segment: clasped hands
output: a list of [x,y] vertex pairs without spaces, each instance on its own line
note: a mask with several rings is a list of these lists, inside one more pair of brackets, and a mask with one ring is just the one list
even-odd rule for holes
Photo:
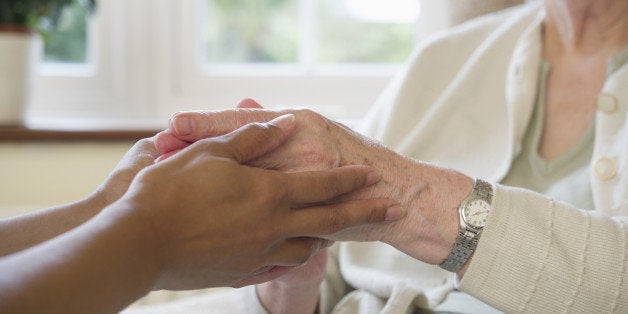
[[329,235],[328,239],[350,241],[380,241],[388,243],[411,256],[428,263],[438,264],[447,256],[457,233],[457,205],[472,188],[472,179],[455,171],[440,168],[404,157],[388,148],[318,114],[309,110],[288,110],[276,111],[264,110],[261,105],[250,99],[244,99],[235,110],[179,112],[170,119],[170,128],[156,137],[156,148],[166,156],[174,154],[200,140],[225,134],[249,123],[268,121],[289,113],[294,114],[296,121],[294,133],[284,144],[268,153],[246,161],[247,165],[265,169],[279,170],[288,173],[307,170],[326,170],[351,165],[365,165],[376,169],[382,179],[370,188],[356,190],[338,197],[334,201],[352,201],[372,199],[388,199],[399,203],[404,217],[398,221],[357,226]]
[[[383,241],[421,261],[438,264],[447,256],[455,239],[458,224],[456,210],[459,202],[472,187],[471,179],[457,172],[436,167],[407,158],[345,127],[309,110],[268,111],[252,99],[244,99],[235,109],[218,111],[180,112],[171,117],[169,129],[156,136],[156,147],[165,158],[174,155],[197,141],[222,135],[249,123],[264,122],[288,114],[294,114],[296,125],[293,134],[284,144],[265,154],[248,159],[245,164],[259,168],[279,170],[288,173],[310,170],[326,170],[353,165],[364,165],[374,168],[381,176],[381,180],[368,188],[355,190],[337,197],[334,201],[364,201],[370,199],[389,199],[399,204],[390,215],[403,217],[397,220],[374,224],[364,224],[340,230],[336,233],[325,235],[326,239],[352,241]],[[317,304],[319,286],[324,277],[327,259],[326,250],[324,249],[314,255],[303,265],[269,278],[274,279],[257,286],[257,292],[262,303],[270,312],[312,312]],[[457,189],[447,190],[456,185]]]
[[[330,160],[324,154],[336,149],[334,145],[320,149],[303,140],[304,134],[298,126],[299,116],[280,113],[259,121],[248,119],[229,125],[215,133],[205,133],[191,140],[180,140],[177,133],[166,131],[149,140],[142,141],[127,154],[97,194],[104,204],[114,202],[103,210],[104,215],[137,222],[148,239],[146,252],[156,271],[154,288],[178,290],[222,286],[238,287],[267,281],[279,277],[305,262],[344,233],[401,219],[402,213],[397,202],[389,198],[372,195],[364,188],[381,181],[381,174],[372,167],[360,165],[347,165],[339,159]],[[296,147],[311,151],[291,159],[282,158]]]
[[[381,182],[370,188],[356,190],[338,197],[334,201],[359,200],[375,198],[392,199],[400,204],[409,203],[406,196],[390,187],[402,185],[393,176],[393,172],[380,165],[388,164],[392,167],[397,158],[405,159],[381,145],[362,136],[343,126],[309,110],[291,110],[275,111],[265,110],[253,100],[245,99],[235,109],[216,111],[180,112],[171,117],[169,129],[157,135],[155,140],[157,148],[165,159],[199,140],[223,135],[249,123],[265,122],[286,114],[294,114],[296,126],[294,132],[285,143],[267,154],[250,160],[245,164],[262,169],[271,169],[289,173],[304,171],[327,170],[345,166],[360,165],[375,167],[382,178]],[[382,241],[390,234],[389,223],[353,228],[329,236],[333,240],[356,241]],[[390,159],[391,153],[395,157]]]

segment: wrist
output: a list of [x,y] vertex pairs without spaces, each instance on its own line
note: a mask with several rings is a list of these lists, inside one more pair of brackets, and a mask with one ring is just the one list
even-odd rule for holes
[[136,280],[148,283],[149,290],[154,289],[163,268],[163,264],[162,257],[159,253],[161,244],[158,240],[154,227],[150,222],[149,218],[142,213],[138,207],[133,205],[133,202],[122,199],[104,208],[98,216],[117,230],[116,232],[124,235],[125,241],[118,245],[126,247],[128,251],[133,252],[132,257],[133,263],[139,267],[136,270]]
[[459,222],[458,208],[473,186],[473,180],[459,172],[438,167],[402,156],[380,144],[363,137],[356,140],[355,134],[346,138],[341,136],[337,146],[342,148],[340,165],[358,164],[369,165],[378,170],[382,177],[379,183],[368,189],[350,196],[357,198],[388,198],[397,201],[405,212],[404,219],[389,224],[369,236],[369,240],[378,240],[389,244],[417,259],[432,264],[440,264],[449,254],[456,240],[460,223]]
[[396,181],[391,187],[399,192],[399,200],[407,213],[405,218],[394,225],[393,229],[387,235],[384,241],[411,256],[427,263],[434,264],[440,264],[449,254],[456,240],[460,224],[459,220],[458,209],[462,201],[473,187],[472,179],[458,172],[411,160],[405,160],[405,165],[399,168],[395,175]]
[[460,224],[458,234],[455,243],[446,259],[438,265],[443,269],[463,275],[466,270],[462,269],[466,266],[474,253],[485,225],[492,206],[492,200],[494,194],[492,184],[480,179],[475,178],[473,188],[462,202],[458,209]]

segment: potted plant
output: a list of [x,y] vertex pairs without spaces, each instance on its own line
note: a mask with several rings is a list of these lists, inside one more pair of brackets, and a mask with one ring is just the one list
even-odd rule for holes
[[95,0],[0,0],[0,125],[18,125],[22,124],[26,104],[28,103],[32,80],[34,76],[34,72],[42,54],[41,36],[45,38],[47,33],[54,30],[64,10],[71,5],[80,5],[90,12],[95,9]]

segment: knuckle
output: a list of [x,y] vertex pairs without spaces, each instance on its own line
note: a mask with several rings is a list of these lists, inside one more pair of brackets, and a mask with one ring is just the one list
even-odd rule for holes
[[[221,131],[216,125],[215,123],[201,123],[198,127],[199,134],[201,134],[204,136],[210,137],[223,135],[223,134],[227,132]],[[210,120],[210,116],[205,119]]]
[[152,161],[158,157],[158,152],[155,143],[154,138],[146,138],[140,140],[136,142],[126,155],[134,158],[140,160]]
[[295,112],[303,118],[307,120],[311,119],[315,119],[321,115],[310,109],[304,108],[302,109],[295,110],[297,111]]
[[255,119],[255,111],[249,108],[235,108],[237,109],[233,110],[232,121],[233,125],[238,126],[246,125],[250,121]]
[[154,139],[152,138],[145,138],[136,142],[136,143],[134,146],[139,149],[143,150],[154,147]]
[[330,122],[327,118],[320,114],[316,112],[309,109],[303,109],[302,115],[303,114],[305,120],[306,120],[311,124],[319,128],[320,129],[329,130],[331,126],[330,127]]
[[321,115],[312,110],[308,109],[298,109],[296,113],[298,117],[310,124],[319,125],[323,124],[324,123],[326,119]]

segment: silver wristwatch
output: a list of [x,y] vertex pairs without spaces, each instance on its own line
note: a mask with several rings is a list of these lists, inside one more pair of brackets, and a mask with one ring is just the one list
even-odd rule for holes
[[493,186],[487,182],[476,178],[474,181],[474,186],[472,191],[462,202],[459,208],[460,226],[457,238],[452,250],[449,255],[439,266],[444,269],[453,272],[458,272],[464,265],[475,250],[479,240],[481,232],[486,224],[486,220],[492,205],[493,191]]

